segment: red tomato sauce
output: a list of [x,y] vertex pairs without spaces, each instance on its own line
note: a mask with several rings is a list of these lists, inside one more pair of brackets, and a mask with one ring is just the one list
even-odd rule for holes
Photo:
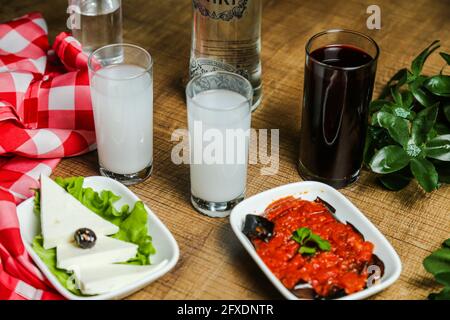
[[[351,226],[339,222],[323,203],[293,198],[292,196],[275,201],[266,208],[264,216],[274,223],[274,235],[267,243],[259,239],[252,240],[257,252],[268,267],[284,285],[287,289],[292,289],[299,283],[310,283],[317,295],[323,297],[327,297],[339,290],[344,290],[346,295],[365,289],[367,276],[367,267],[372,258],[374,246],[371,242],[364,241],[363,237]],[[302,255],[298,252],[300,245],[292,239],[293,232],[302,227],[306,227],[323,239],[328,240],[331,245],[331,251],[318,251],[314,256]]]

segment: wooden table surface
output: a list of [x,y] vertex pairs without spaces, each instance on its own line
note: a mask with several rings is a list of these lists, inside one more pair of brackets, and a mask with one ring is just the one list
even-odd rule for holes
[[[146,0],[123,0],[125,41],[137,44],[147,49],[154,57],[154,169],[152,177],[145,182],[132,188],[154,211],[174,234],[181,251],[180,259],[173,271],[143,290],[131,296],[130,299],[261,299],[281,297],[244,250],[232,232],[228,220],[207,218],[194,211],[189,202],[189,169],[187,165],[175,166],[170,159],[171,150],[175,143],[170,140],[173,130],[187,127],[183,82],[187,75],[189,57],[191,26],[191,6],[189,0],[150,1]],[[262,53],[264,96],[262,104],[253,115],[252,128],[280,128],[280,169],[277,175],[268,177],[259,175],[260,165],[249,166],[247,196],[281,185],[301,180],[297,172],[296,165],[301,112],[301,99],[303,92],[304,46],[308,38],[321,30],[333,28],[347,28],[362,31],[372,36],[381,47],[375,94],[396,70],[409,65],[412,59],[434,39],[440,39],[446,52],[450,51],[450,0],[375,1],[381,8],[382,30],[369,31],[366,27],[366,9],[373,1],[357,0],[265,0],[263,12],[263,48]],[[364,171],[359,181],[342,191],[381,231],[395,247],[403,262],[403,271],[399,280],[388,289],[377,295],[374,299],[424,299],[431,291],[439,289],[422,267],[422,260],[450,234],[450,186],[445,186],[429,195],[425,193],[413,182],[405,190],[394,193],[383,190],[377,185],[373,174]],[[31,11],[41,11],[47,20],[51,39],[65,27],[67,1],[15,0],[0,0],[0,21],[5,21]],[[84,156],[63,160],[53,174],[59,176],[98,175],[96,152]],[[434,55],[425,66],[425,72],[437,73],[443,65],[440,58]]]

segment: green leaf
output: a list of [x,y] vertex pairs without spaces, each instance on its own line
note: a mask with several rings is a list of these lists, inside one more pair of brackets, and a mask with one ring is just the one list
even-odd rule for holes
[[396,98],[402,103],[394,103],[390,101],[384,100],[376,100],[371,103],[370,114],[374,114],[376,112],[380,111],[387,112],[395,116],[406,119],[413,119],[416,113],[410,109],[412,106],[414,98],[412,94],[408,91],[405,91]]
[[440,47],[439,40],[435,40],[432,44],[422,51],[413,61],[411,65],[411,70],[414,76],[419,76],[422,71],[423,66],[426,60],[429,56],[431,54]]
[[444,114],[446,118],[450,123],[450,103],[448,104],[443,106],[443,107]]
[[439,177],[439,182],[446,183],[450,184],[450,167],[447,162],[444,162],[440,163],[435,163],[435,167],[438,173]]
[[441,52],[439,53],[444,60],[445,60],[448,65],[450,65],[450,54],[444,53],[445,52]]
[[441,292],[437,293],[433,293],[429,295],[428,299],[433,300],[450,300],[450,288],[446,287]]
[[428,157],[436,159],[443,161],[450,161],[450,134],[446,134],[448,135],[444,135],[438,136],[431,140],[426,143],[425,151],[427,156]]
[[450,287],[450,268],[449,271],[444,272],[440,272],[436,274],[435,275],[435,280],[439,283],[445,286]]
[[409,122],[402,118],[393,115],[387,112],[380,111],[375,114],[373,120],[372,119],[373,124],[377,124],[381,127],[387,129],[389,133],[393,140],[394,140],[402,146],[406,146],[408,142],[409,138]]
[[316,253],[317,248],[323,251],[327,251],[331,250],[331,245],[327,240],[323,239],[318,235],[313,233],[309,228],[303,227],[298,229],[294,232],[292,236],[292,240],[293,240],[300,244],[299,253],[304,254],[312,255]]
[[408,144],[405,149],[406,153],[412,158],[421,157],[425,156],[424,155],[422,148],[420,147],[411,140],[411,141],[408,142]]
[[330,251],[331,249],[331,245],[328,241],[323,239],[319,236],[316,234],[311,234],[309,241],[311,241],[315,242],[318,246],[320,250],[325,251]]
[[423,264],[426,271],[434,275],[444,272],[450,272],[450,248],[445,247],[437,250],[432,253],[424,259]]
[[393,145],[397,143],[390,137],[389,133],[386,129],[376,126],[369,126],[367,131],[366,142],[364,148],[364,161],[365,165],[369,166],[370,161],[373,157],[376,151],[382,148],[387,145]]
[[395,86],[401,87],[402,85],[406,83],[408,74],[408,72],[406,68],[402,68],[404,69],[401,69],[388,81],[386,85],[383,89],[379,97],[379,99],[384,99],[391,93],[391,89]]
[[38,217],[40,214],[40,191],[39,189],[35,189],[34,192],[34,198],[33,202],[34,206],[33,207],[33,211]]
[[403,106],[403,101],[402,96],[398,88],[399,87],[395,87],[391,89],[391,94],[395,104],[399,106]]
[[369,164],[372,171],[376,173],[385,174],[391,173],[402,169],[408,165],[410,161],[408,154],[399,146],[394,145],[390,145],[383,148],[378,151],[372,159]]
[[378,126],[369,126],[369,128],[368,132],[372,137],[374,140],[374,146],[378,149],[379,149],[387,145],[397,144],[396,143],[391,137],[388,131],[388,130],[385,129]]
[[394,105],[391,101],[385,100],[375,100],[370,103],[369,112],[371,114],[372,114],[381,110],[383,107],[388,106],[394,106]]
[[412,139],[416,145],[420,145],[426,142],[428,134],[435,124],[438,112],[438,105],[436,104],[419,112],[414,120],[412,124]]
[[430,131],[427,136],[427,141],[433,139],[439,135],[436,129],[436,123],[435,125]]
[[406,175],[400,173],[394,172],[394,173],[383,175],[378,178],[378,179],[383,186],[389,190],[394,191],[398,191],[404,188],[409,184],[412,179],[410,176],[404,176]]
[[406,90],[400,94],[402,94],[403,107],[408,108],[406,109],[411,109],[413,106],[414,101],[414,97],[410,91],[406,91]]
[[391,113],[396,116],[402,118],[411,120],[415,118],[416,115],[415,112],[405,108],[396,106],[391,109]]
[[82,177],[74,177],[66,178],[56,177],[55,182],[57,183],[79,201],[82,201],[83,192],[82,188],[84,180],[84,178]]
[[429,161],[425,159],[421,158],[413,158],[410,162],[411,171],[418,182],[425,191],[430,192],[438,188],[439,184],[438,183],[438,174],[433,164]]
[[443,123],[439,122],[437,122],[434,127],[435,132],[436,134],[429,138],[434,138],[439,135],[445,135],[450,134],[450,126],[447,125]]
[[[150,264],[148,257],[156,252],[152,244],[152,238],[148,235],[147,224],[148,213],[147,212],[142,201],[138,201],[135,205],[129,216],[120,224],[120,231],[112,237],[123,241],[130,242],[138,245],[138,255],[141,254],[141,257],[137,256],[137,260],[146,262],[143,264]],[[136,259],[132,259],[132,261],[136,261]]]
[[438,96],[446,97],[450,97],[450,76],[442,75],[438,75],[431,77],[424,82],[424,87],[432,93]]
[[310,255],[314,255],[316,253],[316,249],[313,247],[304,246],[300,247],[300,248],[298,252],[303,255],[303,254]]
[[436,98],[423,87],[423,83],[425,82],[427,78],[423,76],[419,76],[419,77],[410,83],[409,84],[409,88],[414,97],[421,105],[425,107],[429,107],[435,104],[436,102]]
[[64,287],[71,292],[77,295],[81,295],[81,292],[78,290],[73,277],[71,277],[71,274],[61,269],[57,269],[56,248],[50,249],[44,249],[43,244],[43,237],[39,235],[34,238],[32,242],[32,248],[53,274],[61,284]]
[[305,240],[309,239],[312,233],[312,232],[309,228],[303,227],[304,228],[300,228],[295,231],[292,237],[292,239],[300,244],[302,244],[306,241]]
[[434,293],[430,294],[428,298],[432,300],[450,300],[450,238],[443,242],[442,247],[432,253],[424,259],[423,264],[424,268],[435,277],[435,280],[439,283],[446,287],[439,293]]

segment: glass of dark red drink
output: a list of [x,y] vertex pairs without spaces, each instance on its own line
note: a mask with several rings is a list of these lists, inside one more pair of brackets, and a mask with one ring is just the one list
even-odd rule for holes
[[365,138],[368,122],[368,110],[372,95],[376,71],[379,49],[375,41],[366,35],[357,32],[345,30],[329,30],[317,34],[310,39],[306,46],[306,57],[304,87],[304,94],[299,159],[299,173],[304,179],[321,181],[337,188],[344,187],[358,179],[362,163]]

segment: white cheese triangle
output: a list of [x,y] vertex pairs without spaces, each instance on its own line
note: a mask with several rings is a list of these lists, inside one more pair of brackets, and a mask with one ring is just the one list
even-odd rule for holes
[[143,278],[161,269],[169,261],[165,260],[155,265],[145,266],[141,266],[121,264],[102,265],[77,268],[74,272],[77,285],[83,294],[90,295],[102,294],[119,289]]
[[114,263],[125,262],[136,256],[138,248],[136,244],[131,243],[104,236],[100,236],[97,240],[94,247],[87,249],[82,249],[75,242],[61,244],[57,246],[57,267],[61,269],[72,270],[85,266],[94,266],[104,264],[110,264]]
[[97,237],[104,235],[111,235],[116,233],[120,230],[117,226],[102,218],[90,210],[55,182],[46,176],[41,175],[40,203],[41,213],[41,226],[45,249],[53,248],[60,244],[72,242],[74,238],[75,231],[81,228],[88,228],[94,231]]

